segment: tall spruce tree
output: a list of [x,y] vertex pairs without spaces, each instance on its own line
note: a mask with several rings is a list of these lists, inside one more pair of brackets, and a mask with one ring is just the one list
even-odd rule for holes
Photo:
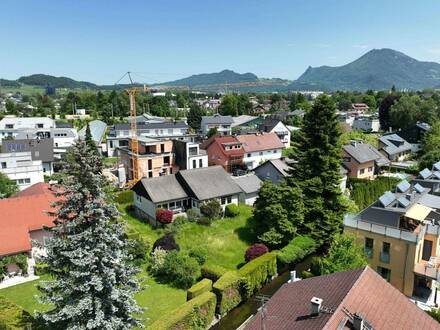
[[340,169],[342,158],[341,154],[340,137],[341,133],[336,116],[336,107],[330,96],[322,95],[315,100],[312,110],[305,113],[302,131],[298,138],[298,142],[295,148],[294,156],[298,162],[292,166],[290,171],[292,175],[288,180],[288,185],[300,187],[303,191],[305,208],[304,223],[301,229],[302,233],[310,235],[322,243],[328,244],[335,233],[340,231],[342,226],[342,219],[345,207],[341,199],[340,182],[341,178]]
[[79,140],[68,152],[64,166],[66,177],[56,194],[61,197],[54,213],[56,226],[50,229],[53,236],[48,241],[46,245],[47,256],[42,257],[42,262],[48,265],[48,271],[53,279],[42,282],[39,288],[43,294],[41,298],[42,302],[54,306],[51,310],[40,315],[50,329],[128,329],[141,324],[133,315],[141,311],[134,299],[134,294],[140,290],[138,281],[135,277],[137,271],[129,262],[127,251],[128,243],[124,236],[123,227],[116,221],[117,211],[113,206],[107,205],[102,187],[104,179],[101,174],[102,166],[98,156],[85,141]]

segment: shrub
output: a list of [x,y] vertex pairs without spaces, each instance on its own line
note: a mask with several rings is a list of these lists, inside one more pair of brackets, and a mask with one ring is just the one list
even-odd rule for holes
[[190,300],[200,295],[205,292],[208,292],[212,290],[212,281],[209,279],[205,278],[195,284],[190,288],[187,291],[187,300]]
[[34,266],[34,274],[38,276],[40,276],[46,274],[48,270],[48,265],[45,263],[36,263]]
[[197,223],[201,225],[209,226],[212,224],[213,220],[213,219],[210,218],[205,216],[203,216],[197,219]]
[[204,265],[201,270],[202,276],[202,277],[210,279],[215,282],[216,281],[224,274],[228,271],[224,268],[220,266],[216,265]]
[[206,261],[208,253],[206,248],[198,246],[191,249],[189,253],[189,256],[195,258],[199,264],[200,265],[202,266]]
[[23,254],[18,254],[4,257],[0,259],[0,280],[7,273],[7,269],[6,266],[10,264],[15,264],[19,267],[23,274],[27,274],[28,266],[28,260],[26,254],[22,253]]
[[152,253],[151,264],[151,270],[154,274],[159,275],[163,272],[163,267],[165,262],[166,254],[167,256],[167,251],[162,249],[159,247],[155,249],[154,249]]
[[210,325],[214,317],[216,304],[216,296],[211,292],[205,292],[200,295],[180,306],[176,309],[164,315],[152,324],[148,329],[155,330],[169,330],[192,329],[207,329]]
[[256,258],[248,263],[238,270],[239,276],[243,278],[243,282],[244,294],[247,299],[255,292],[262,287],[265,282],[277,273],[276,255],[272,253],[266,253],[261,256]]
[[268,252],[269,251],[265,244],[257,243],[251,246],[246,250],[245,257],[246,262],[248,262]]
[[222,213],[222,210],[221,205],[219,201],[215,199],[214,199],[201,203],[200,209],[201,213],[207,217],[212,220],[213,219],[220,217]]
[[6,298],[0,295],[0,329],[25,329],[34,323],[34,319],[28,312],[24,310],[20,307]]
[[240,276],[237,271],[229,271],[219,278],[219,280],[215,282],[213,286],[213,290],[217,297],[218,302],[217,305],[217,312],[221,315],[223,315],[234,308],[239,305],[242,300],[241,291],[241,284],[242,280]]
[[161,209],[157,209],[156,214],[156,221],[157,221],[162,224],[168,224],[172,222],[173,220],[173,212],[170,210]]
[[188,209],[186,212],[187,217],[188,221],[197,221],[200,217],[199,213],[196,210],[192,209]]
[[234,217],[240,214],[240,210],[238,206],[235,204],[230,204],[225,207],[225,216],[228,217]]
[[289,242],[289,244],[277,252],[277,257],[279,261],[283,264],[291,264],[299,261],[308,255],[312,253],[317,249],[318,245],[313,239],[307,236],[298,236]]
[[127,250],[134,260],[136,260],[141,261],[146,260],[149,248],[150,248],[150,244],[149,243],[146,239],[142,237],[137,237],[139,238],[130,239],[129,242]]
[[160,248],[167,251],[175,250],[179,251],[180,249],[179,245],[176,242],[173,235],[169,233],[156,240],[152,247],[153,251],[157,248],[161,247]]
[[197,262],[197,260],[185,254],[179,253],[176,251],[172,251],[167,253],[164,264],[161,269],[161,273],[166,279],[170,283],[179,288],[187,289],[192,286],[201,275],[200,266]]
[[116,203],[122,204],[126,204],[133,203],[133,191],[129,190],[125,190],[127,191],[123,191],[117,194],[115,198],[114,197]]

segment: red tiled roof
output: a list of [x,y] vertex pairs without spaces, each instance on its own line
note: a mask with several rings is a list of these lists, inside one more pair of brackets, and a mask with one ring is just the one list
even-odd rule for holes
[[215,136],[211,144],[213,143],[217,144],[224,155],[229,156],[239,156],[244,154],[244,152],[243,148],[237,149],[226,150],[223,146],[223,144],[228,144],[230,143],[235,144],[233,143],[241,144],[241,143],[236,137],[230,136]]
[[252,152],[268,150],[273,149],[279,149],[284,148],[284,145],[279,138],[275,133],[261,133],[257,134],[252,134],[240,135],[236,138],[243,144],[244,152]]
[[[415,305],[406,297],[367,266],[365,268],[306,279],[291,283],[284,284],[274,295],[266,305],[266,315],[265,326],[267,330],[323,329],[343,329],[348,316],[344,310],[362,315],[364,319],[376,329],[439,329],[440,325],[426,313]],[[332,311],[321,313],[317,316],[310,316],[310,301],[314,296],[323,299],[322,306]],[[261,312],[258,313],[244,329],[249,330],[261,330]]]
[[54,226],[53,222],[54,218],[46,213],[53,210],[51,204],[58,199],[51,192],[47,184],[43,184],[36,187],[32,186],[23,191],[11,198],[0,200],[0,256],[4,255],[13,254],[25,251],[29,251],[31,247],[29,236],[29,231],[40,230],[45,226],[50,227]]

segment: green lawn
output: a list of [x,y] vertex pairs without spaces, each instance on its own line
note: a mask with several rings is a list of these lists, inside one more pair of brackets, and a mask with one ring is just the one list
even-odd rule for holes
[[[252,207],[240,206],[240,215],[233,218],[226,218],[216,221],[209,227],[190,222],[184,224],[179,228],[176,239],[182,250],[187,251],[196,246],[206,247],[208,255],[206,264],[216,264],[228,269],[235,269],[244,262],[244,252],[253,239],[247,227],[247,222],[252,213]],[[167,312],[171,311],[186,301],[186,290],[177,289],[166,284],[158,283],[153,276],[149,276],[143,264],[143,270],[140,276],[146,279],[141,283],[147,287],[136,295],[136,299],[141,307],[146,308],[142,315],[145,320],[144,325],[150,324]],[[39,304],[34,297],[38,292],[35,286],[39,281],[34,281],[0,290],[0,294],[8,298],[32,314],[36,310],[42,310],[44,306]],[[164,234],[164,229],[156,229],[137,218],[127,211],[127,205],[119,205],[121,216],[126,222],[128,227],[135,229],[152,244],[158,238]]]

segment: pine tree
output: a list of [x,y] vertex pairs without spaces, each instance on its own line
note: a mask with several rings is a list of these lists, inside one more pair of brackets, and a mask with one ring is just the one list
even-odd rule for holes
[[127,251],[128,243],[125,238],[123,228],[116,220],[117,212],[113,206],[107,205],[102,187],[104,179],[101,174],[102,168],[99,158],[85,141],[81,140],[69,149],[64,166],[66,177],[56,194],[62,198],[56,203],[55,222],[56,226],[49,229],[53,236],[48,241],[46,245],[47,256],[43,257],[41,261],[48,265],[48,271],[53,279],[42,282],[39,288],[42,293],[41,302],[55,306],[51,310],[39,315],[51,329],[129,329],[140,324],[133,314],[141,311],[134,299],[134,294],[140,290],[138,280],[134,277],[138,271],[130,265]]
[[[100,158],[100,154],[98,149],[93,139],[90,128],[89,124],[87,123],[86,127],[85,136],[85,141],[90,150],[97,156]],[[103,160],[99,159],[100,162],[103,162],[101,161]]]
[[315,100],[312,110],[305,114],[302,131],[295,149],[294,156],[298,162],[292,165],[291,172],[292,176],[288,181],[288,185],[300,187],[303,191],[305,209],[303,234],[311,235],[317,240],[323,243],[328,244],[332,236],[342,228],[342,219],[345,207],[341,199],[340,182],[341,178],[340,169],[342,158],[341,154],[340,139],[341,134],[336,115],[336,107],[330,96],[322,95]]

